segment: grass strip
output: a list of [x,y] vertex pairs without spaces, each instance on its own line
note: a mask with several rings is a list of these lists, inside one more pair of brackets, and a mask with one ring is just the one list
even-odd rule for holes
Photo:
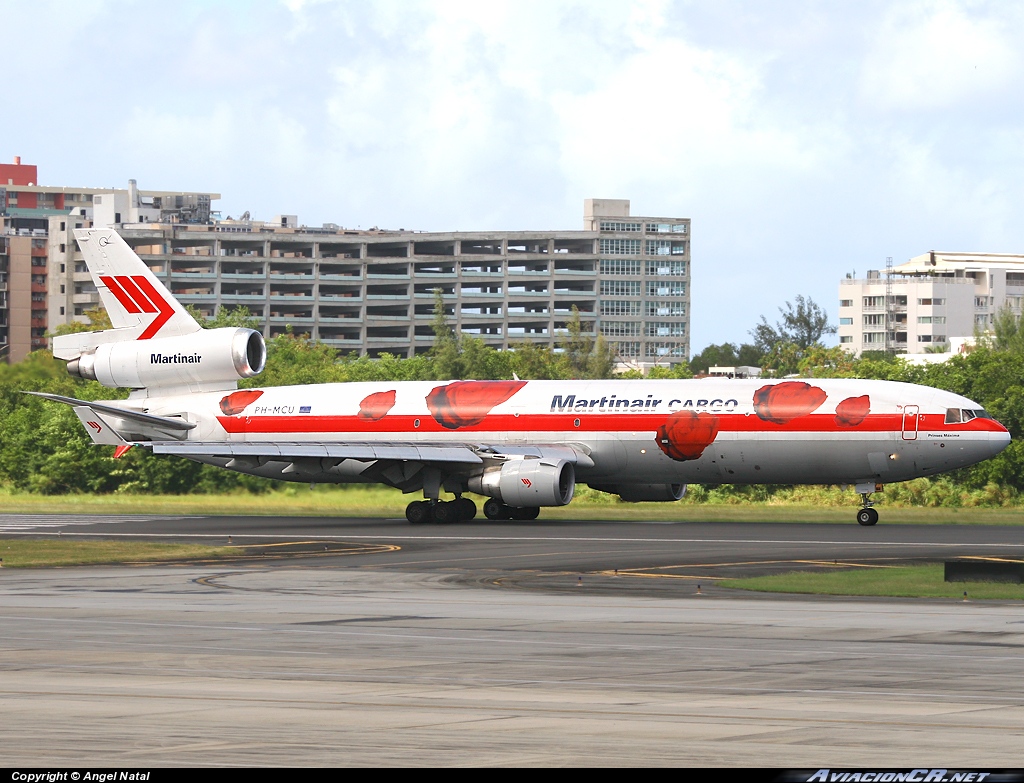
[[3,568],[69,566],[107,564],[137,564],[157,562],[213,559],[239,554],[239,549],[231,547],[214,547],[192,544],[159,543],[124,541],[107,541],[15,538],[0,541],[0,556]]
[[[392,489],[378,487],[320,488],[313,490],[303,487],[262,494],[184,495],[85,494],[53,496],[18,493],[0,493],[0,513],[62,515],[71,519],[83,515],[158,515],[360,517],[403,517],[407,503],[420,498],[419,494],[404,495]],[[608,496],[588,497],[585,491],[568,506],[542,509],[540,520],[591,520],[657,522],[773,522],[854,524],[858,502],[851,493],[848,507],[791,502],[701,503],[692,502],[631,504],[614,501]],[[1024,515],[1019,508],[879,507],[881,527],[887,524],[961,524],[1016,525],[1024,523]],[[480,510],[485,498],[472,496]]]
[[942,563],[916,566],[842,568],[826,571],[796,571],[775,575],[738,579],[728,579],[717,582],[718,586],[751,591],[854,596],[963,598],[965,591],[969,599],[1009,599],[1024,600],[1024,585],[993,582],[945,582]]

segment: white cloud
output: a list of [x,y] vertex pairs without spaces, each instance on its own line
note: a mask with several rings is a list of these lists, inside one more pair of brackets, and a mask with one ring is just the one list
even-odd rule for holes
[[896,5],[882,21],[877,38],[863,65],[861,87],[864,100],[883,109],[916,110],[952,107],[968,99],[1004,90],[1020,78],[1021,60],[1018,46],[1003,20],[993,16],[970,12],[972,7],[945,0]]

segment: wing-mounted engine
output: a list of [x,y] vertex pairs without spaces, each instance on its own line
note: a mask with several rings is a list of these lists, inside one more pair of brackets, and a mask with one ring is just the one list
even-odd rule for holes
[[572,499],[575,487],[575,472],[573,463],[566,459],[538,458],[527,457],[507,460],[496,466],[488,468],[469,479],[468,486],[471,491],[497,499],[509,506],[518,507],[558,506],[567,505]]
[[102,343],[68,362],[68,370],[71,375],[100,382],[104,386],[115,388],[179,388],[194,391],[209,391],[235,387],[237,380],[255,376],[263,369],[266,358],[266,349],[262,334],[252,329],[227,327],[200,331],[177,337]]
[[670,502],[679,500],[685,495],[687,484],[648,484],[590,485],[592,489],[617,495],[625,502]]

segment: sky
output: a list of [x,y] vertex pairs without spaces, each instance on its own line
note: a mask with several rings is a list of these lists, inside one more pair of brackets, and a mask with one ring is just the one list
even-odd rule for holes
[[0,0],[6,65],[0,158],[38,165],[41,184],[123,188],[134,177],[143,189],[218,192],[223,216],[297,214],[303,224],[431,230],[581,229],[584,198],[630,198],[633,214],[692,218],[692,351],[711,343],[750,341],[749,329],[797,295],[809,296],[837,317],[839,279],[932,250],[1022,253],[1024,245],[1024,5],[1001,2],[625,2],[333,2],[177,2]]

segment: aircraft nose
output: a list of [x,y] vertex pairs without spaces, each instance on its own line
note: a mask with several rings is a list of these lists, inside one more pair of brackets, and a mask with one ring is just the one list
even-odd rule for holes
[[988,440],[991,451],[991,456],[994,456],[1006,448],[1011,443],[1011,437],[1007,428],[1000,423],[993,420],[994,428],[990,431]]

